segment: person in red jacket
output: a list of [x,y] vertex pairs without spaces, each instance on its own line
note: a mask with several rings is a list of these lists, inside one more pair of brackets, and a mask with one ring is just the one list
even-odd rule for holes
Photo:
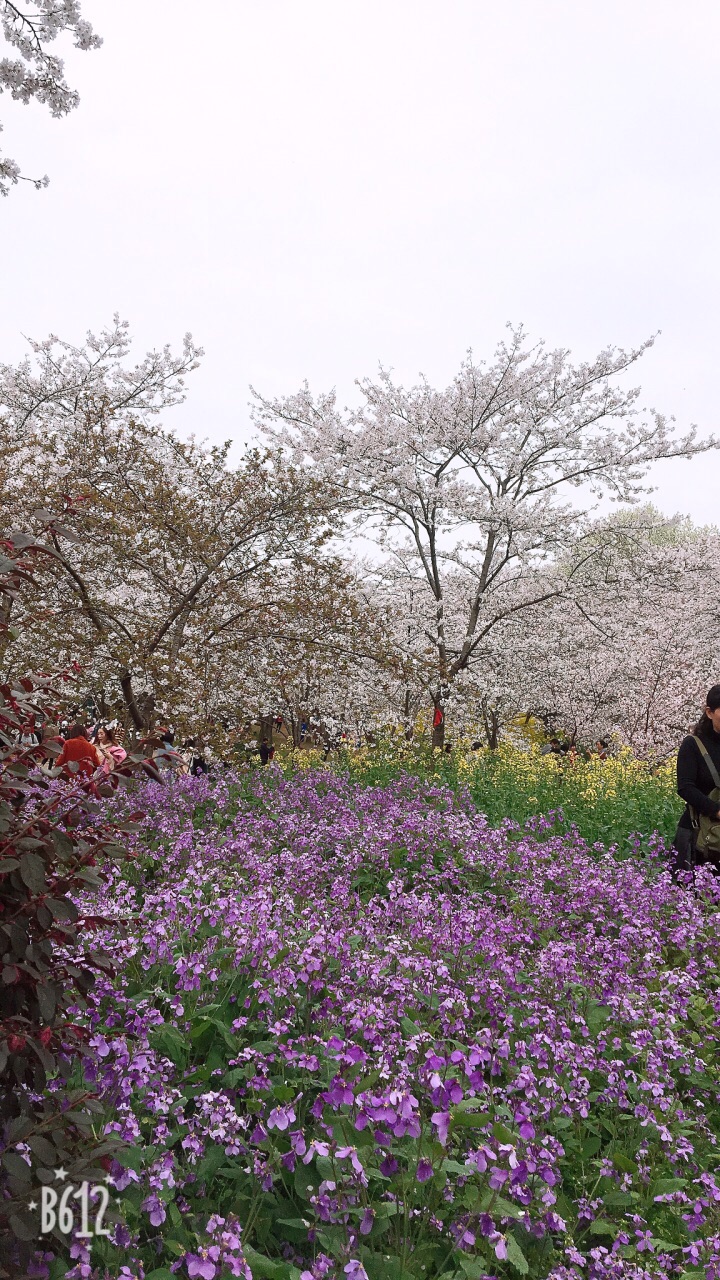
[[[78,723],[71,726],[62,750],[55,763],[55,767],[62,767],[64,777],[71,781],[80,774],[89,777],[103,764],[103,760],[96,748],[88,741],[86,727]],[[76,763],[77,769],[70,769],[71,762]]]

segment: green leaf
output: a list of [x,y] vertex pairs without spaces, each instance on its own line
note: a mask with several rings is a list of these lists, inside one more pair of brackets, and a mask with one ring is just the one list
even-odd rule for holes
[[471,1258],[462,1257],[460,1260],[460,1267],[469,1280],[481,1280],[486,1273],[486,1269],[485,1265]]
[[608,1220],[601,1219],[597,1219],[590,1224],[589,1231],[593,1234],[608,1236],[614,1238],[618,1230],[617,1226]]
[[590,1136],[583,1141],[581,1145],[582,1155],[584,1159],[588,1159],[597,1154],[601,1146],[601,1139],[596,1136]]
[[589,1030],[593,1034],[597,1034],[605,1024],[610,1016],[610,1008],[597,1002],[592,1002],[588,1008],[585,1020]]
[[407,1017],[403,1017],[401,1020],[401,1026],[405,1034],[410,1037],[414,1037],[423,1033],[423,1028]]
[[74,847],[73,842],[66,834],[55,829],[50,832],[56,855],[61,862],[65,862],[71,857]]
[[508,1127],[500,1122],[496,1122],[493,1126],[493,1133],[496,1139],[502,1144],[515,1145],[516,1139]]
[[245,1258],[251,1269],[254,1280],[271,1280],[275,1277],[281,1277],[283,1270],[282,1264],[273,1261],[257,1252],[250,1246],[244,1244],[244,1252]]
[[170,1025],[165,1025],[152,1033],[150,1038],[153,1045],[159,1053],[166,1057],[176,1066],[182,1066],[186,1060],[189,1046],[185,1037],[174,1027]]
[[635,1194],[629,1192],[611,1191],[602,1197],[604,1205],[609,1208],[624,1207],[632,1204],[637,1198]]
[[212,1179],[219,1169],[222,1164],[226,1162],[227,1158],[222,1146],[213,1146],[208,1153],[200,1162],[197,1168],[197,1177],[198,1181],[206,1181]]
[[495,1195],[493,1202],[493,1212],[502,1217],[509,1217],[515,1219],[522,1219],[524,1211],[521,1207],[501,1196]]
[[353,1081],[353,1085],[356,1095],[369,1090],[374,1086],[380,1077],[380,1070],[373,1070],[372,1072]]
[[490,1120],[490,1116],[488,1112],[478,1111],[453,1111],[451,1114],[451,1119],[453,1126],[468,1127],[486,1127]]
[[683,1178],[658,1178],[652,1184],[649,1191],[649,1195],[652,1200],[656,1196],[669,1194],[678,1190],[682,1190],[687,1184],[687,1179]]
[[637,1174],[637,1165],[624,1153],[619,1151],[612,1154],[612,1162],[617,1169],[623,1172]]
[[307,1166],[300,1164],[296,1169],[293,1180],[294,1182],[295,1194],[302,1200],[309,1200],[312,1195],[316,1193],[322,1179],[316,1170],[311,1166]]
[[145,1280],[175,1280],[175,1274],[168,1268],[162,1267],[145,1274]]
[[507,1246],[507,1255],[509,1263],[522,1275],[526,1275],[529,1269],[527,1261],[517,1241],[513,1235],[509,1235],[506,1242]]
[[480,1198],[480,1191],[478,1186],[474,1184],[469,1184],[464,1191],[461,1200],[466,1209],[473,1211]]
[[12,1178],[23,1184],[31,1182],[31,1170],[29,1166],[22,1156],[16,1152],[7,1150],[1,1155],[2,1163]]
[[20,858],[20,874],[23,881],[31,893],[38,894],[43,892],[45,888],[45,861],[35,853],[27,852]]
[[376,1219],[388,1219],[398,1214],[398,1205],[394,1202],[380,1202],[373,1205]]
[[143,1168],[144,1158],[144,1151],[138,1147],[128,1146],[119,1148],[117,1155],[118,1162],[125,1168],[138,1172]]
[[292,1086],[285,1084],[279,1084],[274,1086],[272,1092],[274,1099],[282,1103],[289,1101],[295,1097],[297,1090]]
[[58,1157],[58,1153],[54,1145],[41,1134],[32,1134],[27,1141],[33,1154],[47,1167],[52,1168],[56,1166]]

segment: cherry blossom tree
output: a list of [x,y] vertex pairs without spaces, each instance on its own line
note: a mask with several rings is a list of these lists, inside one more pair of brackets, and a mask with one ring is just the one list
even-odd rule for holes
[[[79,95],[66,81],[63,60],[48,50],[48,46],[64,33],[71,34],[75,48],[86,51],[99,47],[102,41],[94,32],[89,22],[82,17],[79,0],[23,0],[23,4],[11,0],[0,0],[0,20],[2,33],[15,56],[0,58],[0,93],[6,92],[16,101],[27,104],[34,100],[47,107],[55,118],[66,115],[79,104]],[[0,195],[7,195],[11,186],[22,180],[32,181],[36,188],[47,186],[49,181],[47,175],[40,179],[26,179],[14,159],[0,155]]]
[[720,672],[720,640],[717,627],[717,601],[720,584],[720,537],[717,530],[698,530],[686,519],[666,519],[651,508],[629,509],[598,525],[595,533],[598,555],[585,559],[571,591],[539,610],[532,624],[519,613],[492,631],[483,653],[483,662],[456,687],[452,718],[477,724],[491,746],[523,716],[530,714],[570,740],[590,744],[600,737],[615,737],[643,755],[657,757],[671,752],[698,714],[705,692]]
[[535,672],[534,704],[539,714],[577,740],[614,736],[632,747],[639,754],[658,757],[675,750],[679,739],[697,719],[708,687],[717,681],[720,664],[717,599],[720,588],[720,536],[716,530],[696,530],[686,521],[672,521],[648,531],[641,553],[633,552],[645,568],[640,580],[635,566],[611,593],[600,592],[591,611],[580,612],[562,600],[555,611],[552,632],[527,655],[526,672]]
[[372,584],[340,562],[330,560],[316,565],[311,573],[304,565],[302,578],[291,584],[288,596],[294,606],[258,656],[255,673],[259,712],[264,705],[281,713],[295,746],[299,745],[302,723],[309,725],[327,750],[338,742],[344,733],[356,740],[388,720],[398,671],[397,657],[391,639],[391,624],[386,603],[379,601]]
[[358,408],[341,410],[334,392],[313,397],[307,385],[295,395],[270,401],[256,394],[255,420],[293,459],[332,486],[357,526],[374,538],[401,600],[413,599],[423,641],[410,655],[433,707],[436,745],[443,743],[445,701],[459,676],[477,671],[490,633],[521,613],[534,626],[539,610],[571,593],[585,561],[600,554],[597,542],[589,536],[570,573],[560,561],[590,533],[590,499],[609,495],[613,500],[633,503],[645,492],[648,467],[658,459],[688,457],[717,446],[716,439],[698,440],[695,429],[679,435],[673,420],[639,408],[639,388],[622,388],[616,380],[635,365],[652,340],[629,352],[608,347],[590,362],[572,363],[569,352],[529,344],[522,328],[511,328],[488,366],[468,355],[449,388],[437,392],[425,379],[408,390],[395,384],[388,370],[381,369],[378,379],[358,382],[364,402]]
[[156,701],[208,702],[203,680],[213,671],[212,658],[272,627],[279,581],[297,559],[310,560],[325,540],[328,508],[318,482],[267,451],[249,450],[234,467],[228,461],[229,445],[209,448],[193,440],[180,441],[156,421],[156,415],[184,397],[184,375],[196,366],[199,353],[188,336],[181,355],[152,352],[134,367],[128,364],[128,330],[121,324],[78,349],[54,339],[34,345],[36,360],[0,369],[0,467],[4,471],[0,513],[3,526],[48,531],[54,553],[29,605],[24,647],[12,650],[15,664],[66,660],[68,653],[79,660],[92,687],[119,689],[133,726],[145,730]]

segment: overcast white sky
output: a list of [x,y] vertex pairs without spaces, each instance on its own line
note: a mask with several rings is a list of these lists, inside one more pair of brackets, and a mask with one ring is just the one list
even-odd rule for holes
[[[137,352],[192,333],[207,351],[203,366],[190,380],[188,403],[168,415],[168,424],[214,439],[248,439],[248,383],[267,393],[292,392],[306,376],[317,391],[336,385],[342,400],[353,398],[353,379],[388,363],[406,383],[421,370],[437,385],[449,382],[467,348],[489,357],[507,320],[522,321],[532,334],[587,358],[609,343],[630,347],[659,329],[663,334],[636,371],[645,403],[718,434],[720,9],[716,0],[220,0],[84,0],[83,11],[106,41],[99,52],[67,50],[68,76],[83,98],[75,114],[56,122],[36,103],[26,109],[2,99],[3,147],[29,174],[49,172],[52,186],[41,194],[24,185],[0,203],[0,360],[20,358],[24,334],[78,339],[119,311],[137,334]],[[659,466],[657,505],[717,523],[720,455]]]

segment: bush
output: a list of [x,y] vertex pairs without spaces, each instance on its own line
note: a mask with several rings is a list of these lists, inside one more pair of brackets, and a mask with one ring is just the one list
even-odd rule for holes
[[[79,912],[73,900],[79,893],[99,886],[105,863],[122,855],[121,828],[103,820],[83,778],[63,783],[52,766],[58,745],[18,746],[19,735],[26,724],[51,717],[59,692],[49,677],[34,677],[0,685],[0,1123],[2,1139],[0,1166],[0,1276],[14,1276],[38,1245],[39,1218],[26,1207],[38,1185],[52,1182],[55,1168],[63,1167],[74,1181],[102,1177],[106,1169],[97,1164],[115,1148],[110,1142],[95,1142],[91,1129],[99,1108],[94,1090],[85,1087],[75,1065],[88,1050],[82,1014],[98,971],[110,972],[110,961],[91,945],[99,918]],[[0,643],[13,638],[9,623],[12,603],[32,575],[32,557],[45,551],[25,538],[16,538],[0,562]]]

